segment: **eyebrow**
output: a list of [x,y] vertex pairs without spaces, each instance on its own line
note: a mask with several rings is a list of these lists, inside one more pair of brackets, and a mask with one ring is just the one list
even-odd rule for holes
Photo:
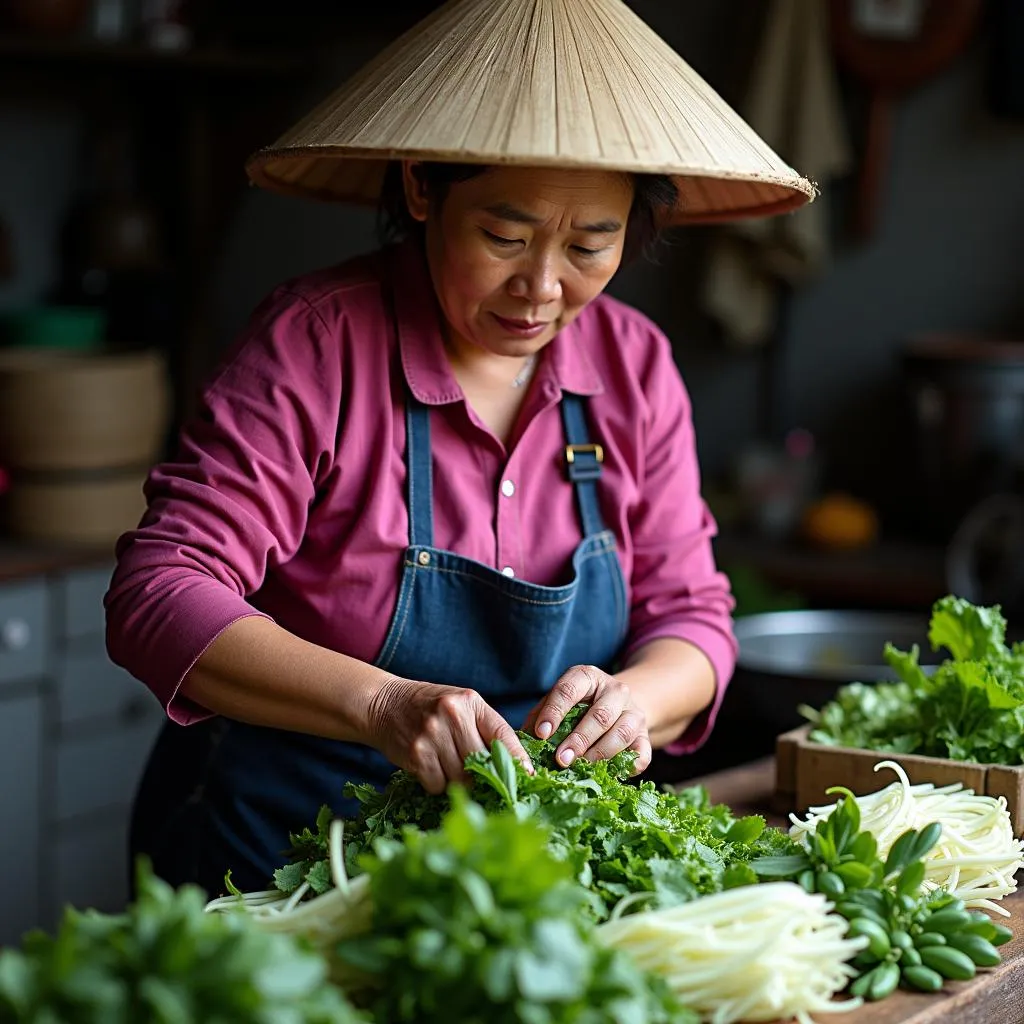
[[[540,223],[541,219],[526,212],[509,203],[501,202],[484,207],[486,212],[499,219],[511,222],[534,225]],[[614,218],[610,218],[591,224],[574,226],[574,230],[586,233],[605,234],[616,233],[622,229],[622,224]]]

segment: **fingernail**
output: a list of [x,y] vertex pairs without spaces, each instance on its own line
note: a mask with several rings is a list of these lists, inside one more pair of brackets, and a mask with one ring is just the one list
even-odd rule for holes
[[572,764],[575,758],[575,753],[572,749],[568,749],[559,754],[559,760],[563,765],[567,767]]
[[543,721],[537,727],[536,733],[540,739],[547,739],[553,731],[551,722]]

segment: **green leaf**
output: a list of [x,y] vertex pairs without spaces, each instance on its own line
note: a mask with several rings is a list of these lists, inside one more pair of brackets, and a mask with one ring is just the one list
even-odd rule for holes
[[987,664],[974,661],[960,661],[955,666],[955,673],[964,687],[983,693],[990,707],[1000,710],[1014,709],[1022,705],[1022,700],[1012,695],[999,682]]
[[766,880],[782,880],[794,878],[810,866],[810,861],[805,853],[791,855],[759,858],[750,861],[750,866],[759,878]]
[[834,870],[842,879],[847,888],[866,888],[872,883],[874,876],[872,869],[866,865],[857,861],[851,861],[834,866]]
[[847,810],[851,802],[845,799],[840,802],[838,809],[829,817],[833,824],[833,832],[835,848],[837,856],[844,854],[857,831],[852,817]]
[[883,657],[889,665],[899,676],[905,682],[916,692],[921,692],[927,689],[929,684],[928,677],[919,665],[920,648],[915,644],[908,653],[898,650],[892,643],[886,643],[883,650]]
[[808,837],[811,845],[812,854],[825,864],[833,864],[837,858],[837,853],[836,845],[831,835],[827,833],[831,830],[825,830],[821,832],[813,833]]
[[958,661],[995,659],[1006,654],[1005,641],[1006,622],[999,607],[978,607],[961,598],[949,596],[938,601],[933,608],[929,632],[929,640],[935,650],[945,647]]
[[592,955],[581,939],[577,930],[568,921],[546,920],[535,925],[532,948],[520,952],[515,959],[515,974],[520,996],[535,1002],[569,1001],[580,999],[586,991],[586,980]]
[[515,804],[517,797],[517,781],[519,767],[504,744],[498,740],[494,740],[492,744],[492,754],[499,776],[504,784],[509,804]]
[[328,860],[320,860],[311,866],[305,878],[313,892],[318,895],[322,895],[331,889],[334,885],[330,864]]
[[910,861],[917,838],[917,833],[913,828],[901,834],[891,846],[885,862],[885,875],[901,872]]
[[6,1005],[23,1015],[27,1012],[34,980],[29,960],[19,952],[13,949],[0,949],[0,1007]]
[[330,826],[335,817],[331,808],[326,805],[322,805],[317,815],[316,824],[317,831],[320,836],[325,837],[329,835]]
[[501,947],[488,951],[484,958],[484,963],[480,975],[484,991],[493,1003],[502,1004],[508,1002],[513,992],[516,955],[515,949],[510,947]]
[[750,844],[760,837],[764,830],[766,823],[764,818],[758,815],[751,815],[739,819],[733,823],[726,833],[725,842],[733,844]]
[[562,722],[547,742],[552,749],[556,748],[563,740],[567,738],[585,714],[589,709],[589,704],[579,703],[568,712]]
[[760,881],[756,872],[749,863],[733,863],[726,868],[723,875],[722,885],[725,890],[756,884]]
[[469,872],[459,878],[459,882],[469,898],[477,915],[484,919],[494,913],[495,904],[494,897],[490,886],[485,878],[474,872]]
[[914,842],[911,854],[912,859],[919,860],[925,857],[932,849],[941,837],[942,825],[938,822],[932,822],[920,830]]
[[177,985],[166,982],[162,979],[150,976],[142,979],[139,986],[138,999],[149,1011],[146,1018],[165,1024],[193,1024],[189,993]]
[[275,870],[274,875],[274,885],[283,893],[290,894],[297,890],[304,880],[311,866],[308,861],[299,861]]
[[869,866],[873,866],[877,859],[877,841],[872,833],[868,831],[861,831],[853,840],[850,847],[850,853],[859,863]]
[[431,928],[415,930],[409,934],[409,951],[412,962],[419,967],[430,967],[443,955],[448,939],[443,930]]
[[481,754],[472,755],[465,762],[466,769],[469,774],[487,783],[499,795],[501,802],[508,808],[515,804],[514,792],[515,788],[514,777],[515,769],[512,765],[513,782],[511,791],[508,780],[505,776],[504,766],[500,763],[497,751],[502,750],[510,761],[511,759],[503,745],[497,739],[492,745],[491,755]]
[[844,809],[849,827],[849,833],[848,838],[850,842],[860,832],[861,826],[861,814],[860,807],[855,797],[848,792],[842,801],[842,805]]
[[[700,874],[694,872],[693,867],[686,859],[670,860],[662,858],[655,858],[650,861],[648,865],[658,906],[665,908],[679,905],[689,902],[700,895],[697,880]],[[630,885],[623,895],[627,895],[634,889]]]
[[906,866],[901,872],[895,884],[895,890],[898,895],[905,895],[912,896],[917,893],[924,879],[926,871],[923,861],[916,860]]

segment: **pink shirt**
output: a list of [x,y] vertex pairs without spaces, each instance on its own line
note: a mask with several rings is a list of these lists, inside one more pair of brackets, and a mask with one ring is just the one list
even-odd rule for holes
[[715,527],[700,494],[690,404],[665,336],[640,313],[604,295],[593,302],[543,352],[508,450],[469,408],[446,359],[432,286],[420,253],[409,243],[295,280],[277,289],[260,307],[204,392],[200,415],[185,429],[176,459],[154,468],[145,487],[149,508],[138,529],[120,538],[117,567],[106,602],[110,657],[150,687],[174,721],[188,725],[209,713],[176,693],[185,674],[222,630],[244,616],[261,613],[310,642],[372,663],[383,644],[396,600],[408,530],[405,488],[404,388],[432,407],[436,545],[539,584],[565,583],[582,528],[561,459],[565,442],[558,404],[562,389],[586,395],[595,438],[606,452],[599,492],[606,525],[614,531],[631,603],[628,652],[660,636],[687,639],[706,653],[717,671],[716,700],[673,749],[694,750],[708,735],[735,662],[729,583],[714,565],[710,541]]

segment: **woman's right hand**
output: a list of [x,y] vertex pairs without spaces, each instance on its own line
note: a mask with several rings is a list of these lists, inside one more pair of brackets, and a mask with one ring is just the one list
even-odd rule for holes
[[514,757],[532,772],[531,761],[513,729],[477,692],[470,689],[392,678],[383,685],[371,701],[369,712],[370,743],[395,764],[415,774],[429,793],[441,794],[450,782],[466,782],[463,761],[470,753],[489,749],[493,740],[499,739]]

